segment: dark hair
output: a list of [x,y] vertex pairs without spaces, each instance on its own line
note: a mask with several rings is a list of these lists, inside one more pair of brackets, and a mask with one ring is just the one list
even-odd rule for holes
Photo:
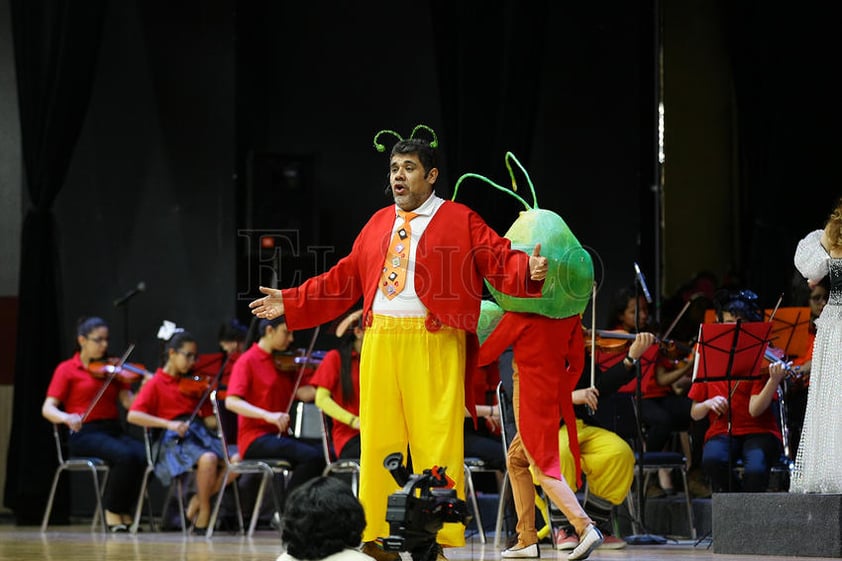
[[341,394],[344,401],[350,401],[357,393],[352,380],[352,360],[356,337],[354,331],[360,324],[359,319],[350,325],[340,340],[338,351],[340,355],[340,370]]
[[738,318],[745,321],[755,322],[763,320],[763,314],[758,304],[758,295],[752,291],[748,289],[733,291],[723,289],[716,292],[714,299],[715,308],[718,321],[722,322],[724,312],[728,312]]
[[266,328],[270,326],[275,327],[284,323],[285,323],[285,315],[282,315],[277,318],[271,320],[258,318],[257,315],[253,317],[246,334],[245,341],[245,347],[248,348],[255,343],[259,341],[266,332]]
[[418,138],[412,138],[399,141],[393,147],[391,151],[390,159],[398,154],[416,154],[424,168],[424,177],[426,178],[431,169],[438,167],[438,151],[430,145],[429,141]]
[[613,294],[609,303],[607,320],[605,326],[606,329],[613,329],[621,323],[621,319],[628,305],[629,301],[633,300],[635,296],[635,292],[632,288],[626,287],[620,289]]
[[231,341],[242,342],[245,340],[248,330],[248,328],[241,323],[235,318],[234,318],[221,324],[218,334],[217,341]]
[[[828,294],[829,296],[830,288],[831,288],[830,283],[830,276],[826,275],[818,282],[816,286],[819,286],[824,288]],[[812,293],[812,288],[811,291]]]
[[258,339],[266,334],[266,329],[271,326],[271,327],[275,328],[282,324],[286,324],[285,315],[282,315],[278,317],[273,319],[261,319],[258,324],[258,328],[259,332]]
[[[792,302],[794,306],[808,306],[811,293],[813,289],[809,285],[807,281],[799,271],[795,270],[792,279]],[[826,275],[815,285],[824,288],[829,295],[830,285],[829,275]]]
[[169,357],[169,350],[178,351],[184,344],[193,343],[197,343],[197,341],[188,331],[179,331],[172,336],[166,343],[165,342],[161,365],[165,365]]
[[87,337],[92,331],[101,327],[108,327],[108,324],[100,317],[93,316],[80,318],[77,325],[77,336]]
[[793,306],[807,306],[809,302],[809,298],[811,290],[806,280],[797,269],[793,269],[790,288],[791,292],[791,296],[790,301]]
[[281,536],[289,555],[301,560],[318,560],[348,548],[355,548],[359,546],[366,523],[363,508],[353,493],[349,485],[343,481],[329,476],[321,476],[310,480],[294,489],[288,496],[282,521]]

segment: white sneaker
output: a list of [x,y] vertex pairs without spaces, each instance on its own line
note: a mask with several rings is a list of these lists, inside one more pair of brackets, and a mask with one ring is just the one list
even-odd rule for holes
[[521,547],[514,546],[501,552],[501,557],[506,559],[515,558],[540,558],[540,549],[537,543]]
[[604,537],[597,527],[592,524],[588,526],[580,537],[579,544],[566,558],[570,561],[574,561],[586,559],[594,549],[598,547],[604,541]]

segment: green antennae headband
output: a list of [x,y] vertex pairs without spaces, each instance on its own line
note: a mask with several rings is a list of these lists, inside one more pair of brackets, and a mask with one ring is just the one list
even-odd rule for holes
[[[379,152],[385,152],[386,148],[384,144],[378,142],[378,138],[383,134],[390,134],[400,141],[405,139],[400,134],[391,130],[385,129],[378,132],[375,136],[373,141],[375,149]],[[437,136],[434,130],[429,126],[422,124],[418,124],[412,131],[409,137],[409,140],[415,138],[415,134],[421,129],[428,131],[433,137],[429,144],[431,148],[438,148],[438,143]]]

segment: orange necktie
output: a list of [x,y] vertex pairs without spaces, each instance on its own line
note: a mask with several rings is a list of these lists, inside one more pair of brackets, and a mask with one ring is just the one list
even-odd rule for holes
[[410,221],[419,214],[397,210],[398,215],[404,219],[403,223],[393,235],[386,257],[381,278],[381,289],[386,297],[391,300],[397,296],[404,288],[410,251],[411,232]]

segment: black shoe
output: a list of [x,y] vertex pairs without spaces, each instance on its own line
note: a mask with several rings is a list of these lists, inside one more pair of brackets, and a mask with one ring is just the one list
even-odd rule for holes
[[192,530],[193,535],[202,536],[206,535],[208,530],[207,526],[203,528],[198,527],[194,527]]
[[129,527],[125,524],[119,523],[112,525],[108,525],[108,532],[113,534],[122,533],[129,533]]

